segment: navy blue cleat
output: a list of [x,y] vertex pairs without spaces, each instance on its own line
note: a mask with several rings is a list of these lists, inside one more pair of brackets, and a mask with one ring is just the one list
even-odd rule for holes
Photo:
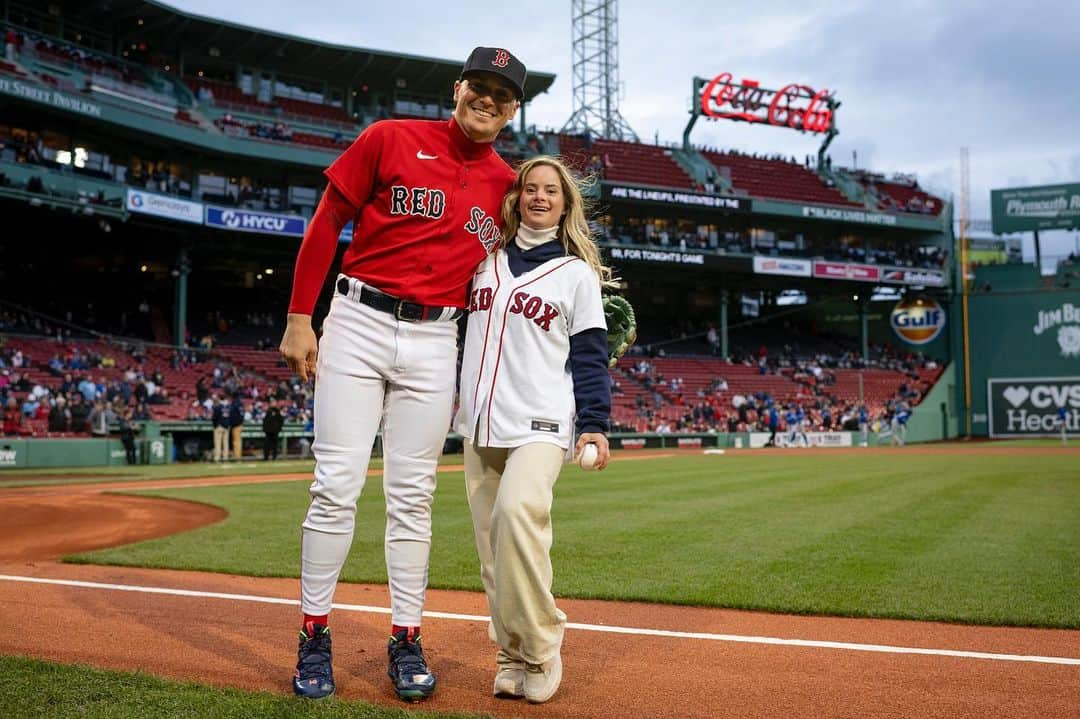
[[329,628],[321,625],[312,624],[302,629],[299,635],[298,662],[293,681],[293,689],[295,694],[302,697],[313,699],[323,698],[334,693],[335,689],[331,663],[331,634]]
[[398,697],[403,700],[412,702],[421,700],[432,695],[436,687],[436,678],[429,670],[424,657],[419,634],[410,637],[408,631],[403,629],[390,637],[388,646],[389,664],[388,673]]

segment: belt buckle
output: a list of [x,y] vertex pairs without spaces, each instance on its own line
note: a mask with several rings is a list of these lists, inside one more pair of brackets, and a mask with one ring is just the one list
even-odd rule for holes
[[420,309],[419,313],[415,316],[406,316],[403,311],[409,303],[403,300],[399,300],[395,305],[394,310],[394,316],[400,321],[417,322],[423,319],[423,308],[421,305],[417,305]]

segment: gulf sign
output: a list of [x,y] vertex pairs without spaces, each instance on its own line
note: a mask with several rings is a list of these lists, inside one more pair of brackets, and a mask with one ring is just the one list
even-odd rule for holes
[[914,297],[901,300],[893,309],[890,315],[890,325],[898,337],[906,342],[916,345],[925,345],[937,338],[946,325],[946,312],[934,299],[927,297]]

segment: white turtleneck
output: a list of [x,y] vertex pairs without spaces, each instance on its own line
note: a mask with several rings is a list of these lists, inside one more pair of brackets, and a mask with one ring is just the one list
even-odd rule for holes
[[555,239],[558,233],[559,226],[557,225],[545,229],[535,230],[523,224],[519,224],[515,239],[518,246],[523,250],[530,250],[540,245]]

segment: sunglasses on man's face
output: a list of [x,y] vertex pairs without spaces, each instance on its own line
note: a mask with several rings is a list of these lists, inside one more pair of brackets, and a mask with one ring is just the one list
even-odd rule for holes
[[468,89],[479,96],[490,96],[496,103],[501,105],[510,103],[516,99],[515,93],[507,88],[490,84],[481,80],[471,79],[467,80]]

